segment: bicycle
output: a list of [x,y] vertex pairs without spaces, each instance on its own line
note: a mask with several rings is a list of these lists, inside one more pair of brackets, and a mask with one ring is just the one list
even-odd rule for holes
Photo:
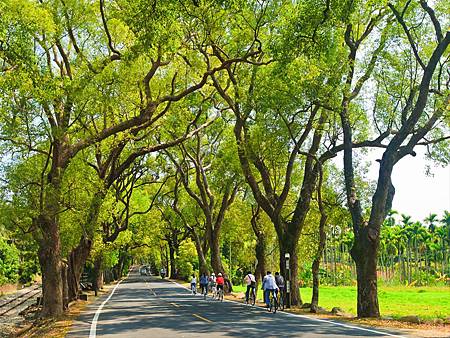
[[224,290],[222,288],[218,288],[217,293],[217,300],[223,301],[224,294]]
[[274,315],[275,314],[278,308],[278,305],[277,298],[276,294],[274,290],[271,290],[269,293],[269,307],[268,311],[271,312],[273,311]]
[[210,288],[209,288],[212,294],[212,298],[215,299],[217,295],[217,289],[215,284],[210,284]]
[[255,304],[256,297],[255,290],[256,289],[252,288],[249,293],[249,295],[248,299],[246,299],[245,303],[254,306]]

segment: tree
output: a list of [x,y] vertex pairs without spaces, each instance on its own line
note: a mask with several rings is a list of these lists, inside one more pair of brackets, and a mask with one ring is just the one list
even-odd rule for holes
[[[205,227],[211,253],[211,265],[214,271],[224,273],[225,271],[221,262],[220,245],[220,240],[221,230],[225,217],[227,211],[235,199],[239,186],[238,174],[233,171],[233,167],[230,162],[224,163],[226,159],[230,159],[226,152],[224,146],[229,144],[226,139],[222,139],[222,130],[220,126],[216,126],[216,128],[211,128],[209,133],[201,135],[197,133],[193,144],[186,143],[180,146],[179,158],[168,152],[166,153],[176,167],[181,179],[184,188],[193,201],[199,206],[203,213]],[[192,180],[196,184],[191,184]],[[189,173],[193,170],[193,174]]]
[[[366,73],[354,84],[354,80],[357,51],[361,43],[373,29],[382,16],[371,18],[366,27],[365,31],[359,35],[354,32],[352,23],[347,25],[345,36],[345,42],[349,49],[349,71],[346,81],[347,86],[343,94],[341,115],[341,121],[344,134],[344,169],[348,209],[352,216],[353,228],[355,239],[351,252],[357,266],[358,284],[358,317],[380,317],[377,293],[377,258],[379,246],[381,225],[391,207],[394,191],[391,179],[392,170],[397,162],[407,155],[414,155],[414,147],[418,144],[438,142],[438,140],[428,142],[426,136],[436,125],[442,116],[448,98],[445,94],[439,95],[432,100],[432,105],[428,104],[430,94],[435,89],[431,86],[437,85],[438,91],[442,93],[441,81],[436,79],[435,74],[441,77],[440,62],[450,42],[450,32],[443,35],[441,25],[435,12],[425,1],[421,1],[420,5],[430,21],[434,30],[435,40],[432,47],[428,48],[426,55],[420,56],[417,50],[417,41],[414,41],[405,19],[409,14],[413,19],[418,11],[410,6],[410,1],[399,12],[393,3],[388,5],[396,20],[403,29],[408,39],[411,50],[420,69],[417,74],[418,81],[414,81],[410,85],[411,89],[402,103],[402,110],[390,118],[385,126],[387,130],[379,133],[384,139],[393,132],[394,126],[398,127],[386,144],[379,144],[385,149],[381,158],[376,190],[372,198],[369,219],[365,220],[354,178],[353,145],[353,129],[350,120],[350,103],[359,91],[375,65],[380,49],[376,49],[372,54],[372,58]],[[424,62],[423,57],[428,57],[428,61]],[[379,12],[384,14],[384,9]]]

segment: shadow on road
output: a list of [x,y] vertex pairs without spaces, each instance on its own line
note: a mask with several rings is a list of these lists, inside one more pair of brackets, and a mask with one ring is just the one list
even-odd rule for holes
[[[282,313],[272,314],[261,309],[230,302],[220,302],[210,299],[204,300],[201,295],[196,296],[170,282],[152,277],[139,276],[134,274],[119,287],[102,312],[97,327],[97,336],[138,337],[168,337],[197,336],[201,335],[231,337],[340,337],[381,337],[378,333],[340,326],[327,322],[323,322],[312,319],[290,316]],[[82,315],[78,322],[83,324],[77,326],[68,337],[82,337],[89,336],[89,327],[92,319],[93,313]]]

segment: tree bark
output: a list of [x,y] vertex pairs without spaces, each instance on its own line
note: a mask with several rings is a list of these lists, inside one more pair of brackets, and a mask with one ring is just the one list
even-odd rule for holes
[[103,256],[100,254],[95,258],[94,263],[94,290],[97,296],[98,291],[103,288],[103,265],[102,267],[103,260]]
[[204,243],[202,243],[202,242],[195,229],[190,227],[189,232],[190,230],[191,237],[194,241],[197,253],[197,255],[199,262],[199,270],[200,274],[204,273],[208,275],[208,266],[206,258],[204,253],[205,253],[203,244],[206,244],[209,242],[205,240]]
[[357,309],[358,317],[378,317],[380,316],[377,292],[377,245],[368,237],[370,236],[368,227],[363,227],[360,231],[359,238],[355,240],[354,244],[351,250],[351,255],[355,262],[357,270],[357,290],[358,294],[357,299]]
[[317,252],[312,265],[313,288],[312,293],[311,306],[310,310],[312,313],[316,313],[318,309],[319,293],[319,286],[320,282],[319,273],[320,262],[322,257],[325,246],[326,240],[326,236],[325,227],[328,217],[325,212],[322,203],[320,190],[322,185],[322,173],[321,175],[318,188],[319,202],[319,207],[321,214],[319,226],[319,239]]
[[176,250],[174,246],[175,245],[171,239],[168,244],[169,248],[169,252],[170,268],[170,278],[176,279],[177,277],[177,269],[175,255]]
[[78,299],[79,291],[80,280],[85,264],[90,252],[92,245],[92,241],[84,236],[83,235],[76,248],[75,248],[70,252],[68,260],[67,282],[68,286],[68,297],[69,301],[72,301]]
[[67,273],[68,275],[68,265],[64,262],[62,262],[61,273],[61,277],[63,285],[63,309],[65,312],[68,308],[69,302],[70,302],[69,295],[68,279]]
[[226,275],[222,264],[220,249],[220,231],[211,231],[211,241],[210,245],[211,261],[211,266],[213,270],[216,274],[221,272],[224,276]]
[[43,235],[43,239],[40,245],[38,253],[42,276],[42,280],[43,306],[41,316],[46,317],[58,317],[63,314],[64,309],[63,298],[62,262],[60,253],[61,251],[59,229],[56,223],[50,221],[50,224],[46,224],[47,231]]
[[290,297],[292,306],[302,305],[303,303],[301,297],[299,286],[298,273],[298,255],[297,251],[298,245],[298,239],[288,235],[290,234],[286,234],[279,238],[280,266],[280,270],[282,275],[287,279],[287,273],[285,259],[285,254],[289,252],[290,258]]
[[258,204],[255,211],[252,206],[252,215],[251,222],[252,228],[257,240],[255,248],[255,256],[257,261],[255,275],[256,283],[258,287],[259,282],[262,282],[266,272],[266,236],[263,228],[259,223],[259,217],[260,208]]

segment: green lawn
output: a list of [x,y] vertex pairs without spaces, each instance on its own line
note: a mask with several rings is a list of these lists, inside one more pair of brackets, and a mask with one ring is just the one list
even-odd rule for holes
[[[408,315],[417,315],[425,319],[450,317],[450,287],[411,287],[400,286],[396,287],[380,287],[378,292],[381,316],[391,316],[395,318]],[[335,306],[340,307],[349,313],[356,314],[356,302],[357,294],[356,287],[341,286],[341,287],[323,286],[320,288],[319,305],[328,310]],[[302,298],[304,302],[310,302],[312,290],[311,288],[300,288]],[[245,292],[245,286],[234,286],[232,291],[239,292]],[[262,291],[258,291],[258,298],[262,298]]]

